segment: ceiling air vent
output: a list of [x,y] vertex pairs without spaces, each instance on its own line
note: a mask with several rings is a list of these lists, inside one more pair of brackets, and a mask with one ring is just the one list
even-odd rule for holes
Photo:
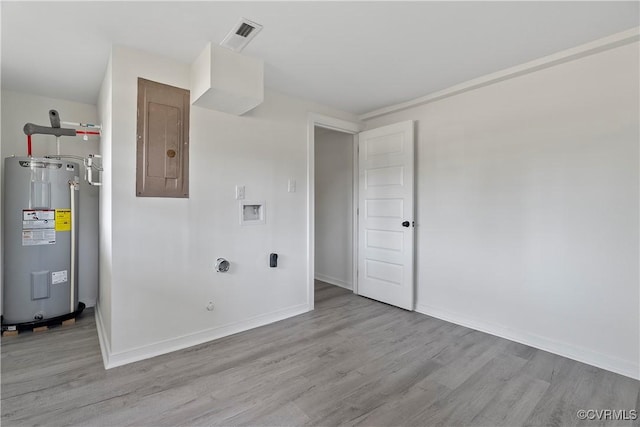
[[245,18],[242,18],[226,36],[220,45],[239,53],[260,31],[262,29],[262,25],[256,23]]

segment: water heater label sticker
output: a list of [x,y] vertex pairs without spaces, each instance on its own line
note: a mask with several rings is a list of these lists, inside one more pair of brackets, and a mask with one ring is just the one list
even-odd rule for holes
[[71,231],[71,209],[55,209],[55,231]]
[[55,210],[23,210],[23,221],[54,220],[54,216]]
[[23,228],[24,230],[31,229],[47,229],[47,228],[51,229],[55,228],[55,221],[53,220],[31,220],[29,221],[23,221]]
[[56,244],[56,231],[53,229],[35,229],[31,230],[22,230],[22,246],[47,245]]
[[63,270],[63,271],[52,272],[51,283],[53,284],[57,284],[67,282],[67,270]]
[[23,210],[23,230],[38,229],[55,229],[55,210]]

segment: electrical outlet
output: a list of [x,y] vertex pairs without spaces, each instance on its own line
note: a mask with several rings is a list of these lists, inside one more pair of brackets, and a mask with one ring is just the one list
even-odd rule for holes
[[245,186],[243,185],[236,185],[236,200],[241,200],[245,198]]
[[291,193],[295,193],[296,191],[296,180],[292,178],[291,177],[288,181],[288,192]]

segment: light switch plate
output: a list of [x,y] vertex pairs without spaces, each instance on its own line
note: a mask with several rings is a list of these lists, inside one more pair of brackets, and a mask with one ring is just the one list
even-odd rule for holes
[[235,194],[236,200],[241,200],[245,198],[245,186],[243,185],[236,185],[236,196]]
[[295,193],[296,191],[296,180],[292,178],[291,177],[288,181],[288,192],[291,193]]

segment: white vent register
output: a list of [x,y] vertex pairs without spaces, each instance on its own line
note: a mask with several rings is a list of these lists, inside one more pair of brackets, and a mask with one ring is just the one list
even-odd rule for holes
[[252,39],[259,33],[263,26],[259,24],[242,17],[234,28],[229,32],[220,44],[222,46],[237,52],[241,52]]

